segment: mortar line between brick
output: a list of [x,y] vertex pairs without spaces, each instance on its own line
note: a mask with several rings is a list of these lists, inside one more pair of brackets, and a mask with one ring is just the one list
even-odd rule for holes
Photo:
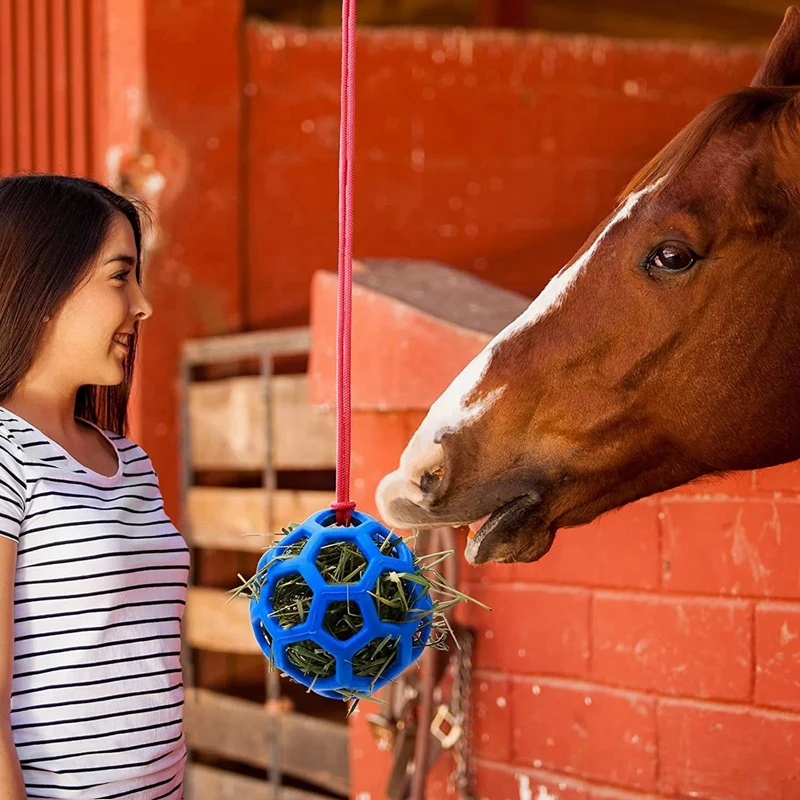
[[528,674],[509,673],[496,670],[477,668],[474,673],[476,678],[483,677],[492,680],[505,679],[513,683],[543,683],[582,692],[601,690],[615,695],[643,700],[660,701],[667,704],[688,705],[704,709],[734,712],[753,712],[783,720],[800,721],[800,708],[792,709],[788,707],[756,703],[741,699],[731,700],[716,698],[700,698],[695,696],[659,693],[653,690],[644,689],[577,676],[565,676],[561,674],[539,672]]
[[657,512],[656,516],[657,534],[658,572],[658,587],[661,594],[666,591],[664,573],[665,569],[664,560],[664,551],[665,547],[664,540],[664,524],[665,510],[661,498],[657,502]]
[[800,500],[796,488],[780,490],[753,490],[753,494],[731,495],[716,495],[712,494],[698,495],[676,495],[659,500],[667,505],[687,505],[711,503],[716,504],[739,504],[752,502],[761,503],[779,502],[789,505],[796,505]]
[[754,601],[751,608],[751,661],[751,669],[749,693],[749,698],[752,704],[755,702],[756,692],[757,644],[756,611],[757,605]]
[[750,601],[763,605],[777,605],[800,606],[800,596],[792,597],[784,595],[737,594],[696,590],[677,591],[668,589],[597,585],[591,585],[553,581],[549,582],[497,581],[491,582],[466,581],[465,585],[472,591],[489,590],[508,590],[522,592],[528,590],[536,591],[557,590],[573,590],[577,593],[590,591],[598,594],[617,595],[626,597],[683,601],[690,600],[711,600],[736,602]]
[[[518,746],[517,739],[515,735],[516,721],[515,702],[509,702],[508,730],[509,738],[509,756],[512,760],[516,759]],[[505,694],[511,700],[511,676],[507,672],[505,675],[506,681]],[[477,671],[473,675],[473,683],[478,672]]]
[[594,614],[595,592],[592,591],[589,596],[587,607],[587,675],[591,677],[593,674],[594,650],[593,623]]
[[567,773],[541,768],[537,768],[496,761],[479,757],[474,757],[473,762],[478,765],[515,775],[524,774],[552,783],[562,783],[570,787],[583,791],[621,791],[628,797],[646,800],[654,800],[658,795],[657,788],[652,791],[634,788],[629,785],[607,781],[602,781],[573,773]]
[[662,770],[661,757],[660,724],[659,725],[660,710],[662,699],[656,696],[654,703],[653,711],[654,715],[654,747],[655,745],[654,764],[655,788],[657,793],[661,794],[661,768]]

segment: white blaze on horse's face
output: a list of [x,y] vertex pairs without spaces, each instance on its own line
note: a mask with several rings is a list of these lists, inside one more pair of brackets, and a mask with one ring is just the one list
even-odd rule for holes
[[423,493],[417,484],[423,472],[439,470],[443,463],[442,446],[436,442],[443,433],[452,433],[480,418],[502,394],[505,388],[500,386],[471,404],[467,401],[480,385],[496,348],[518,332],[529,327],[558,308],[577,277],[587,266],[610,231],[621,221],[629,217],[641,198],[655,190],[664,178],[628,196],[617,212],[591,245],[571,265],[560,270],[528,308],[493,339],[473,361],[469,363],[431,407],[426,417],[401,456],[399,469],[382,480],[377,491],[377,502],[382,516],[387,523],[399,525],[398,521],[392,519],[388,507],[390,501],[398,496],[417,504],[423,500]]

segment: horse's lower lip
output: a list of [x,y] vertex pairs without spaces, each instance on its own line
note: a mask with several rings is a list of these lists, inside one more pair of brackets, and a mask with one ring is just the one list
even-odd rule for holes
[[[493,512],[475,534],[468,539],[465,554],[468,563],[478,564],[490,561],[517,560],[535,560],[545,553],[552,542],[554,535],[540,518],[539,497],[524,495],[513,500]],[[518,535],[520,539],[526,533],[530,533],[533,538],[532,547],[518,547]],[[523,557],[517,559],[517,552]]]

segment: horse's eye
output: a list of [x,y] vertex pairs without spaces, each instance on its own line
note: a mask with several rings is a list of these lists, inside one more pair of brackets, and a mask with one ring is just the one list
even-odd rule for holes
[[699,260],[699,256],[687,245],[680,243],[663,243],[655,249],[647,261],[647,267],[669,272],[681,272],[689,269]]

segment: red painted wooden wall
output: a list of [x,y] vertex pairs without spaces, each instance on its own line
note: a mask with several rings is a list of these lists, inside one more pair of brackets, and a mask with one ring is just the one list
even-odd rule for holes
[[[484,31],[362,30],[357,48],[355,250],[359,257],[405,257],[431,259],[474,272],[507,288],[535,294],[609,211],[614,197],[639,167],[710,99],[749,79],[758,61],[754,51],[579,39]],[[247,206],[247,317],[250,325],[292,324],[307,319],[310,275],[314,269],[336,267],[339,38],[335,31],[312,32],[250,23],[247,33]]]

